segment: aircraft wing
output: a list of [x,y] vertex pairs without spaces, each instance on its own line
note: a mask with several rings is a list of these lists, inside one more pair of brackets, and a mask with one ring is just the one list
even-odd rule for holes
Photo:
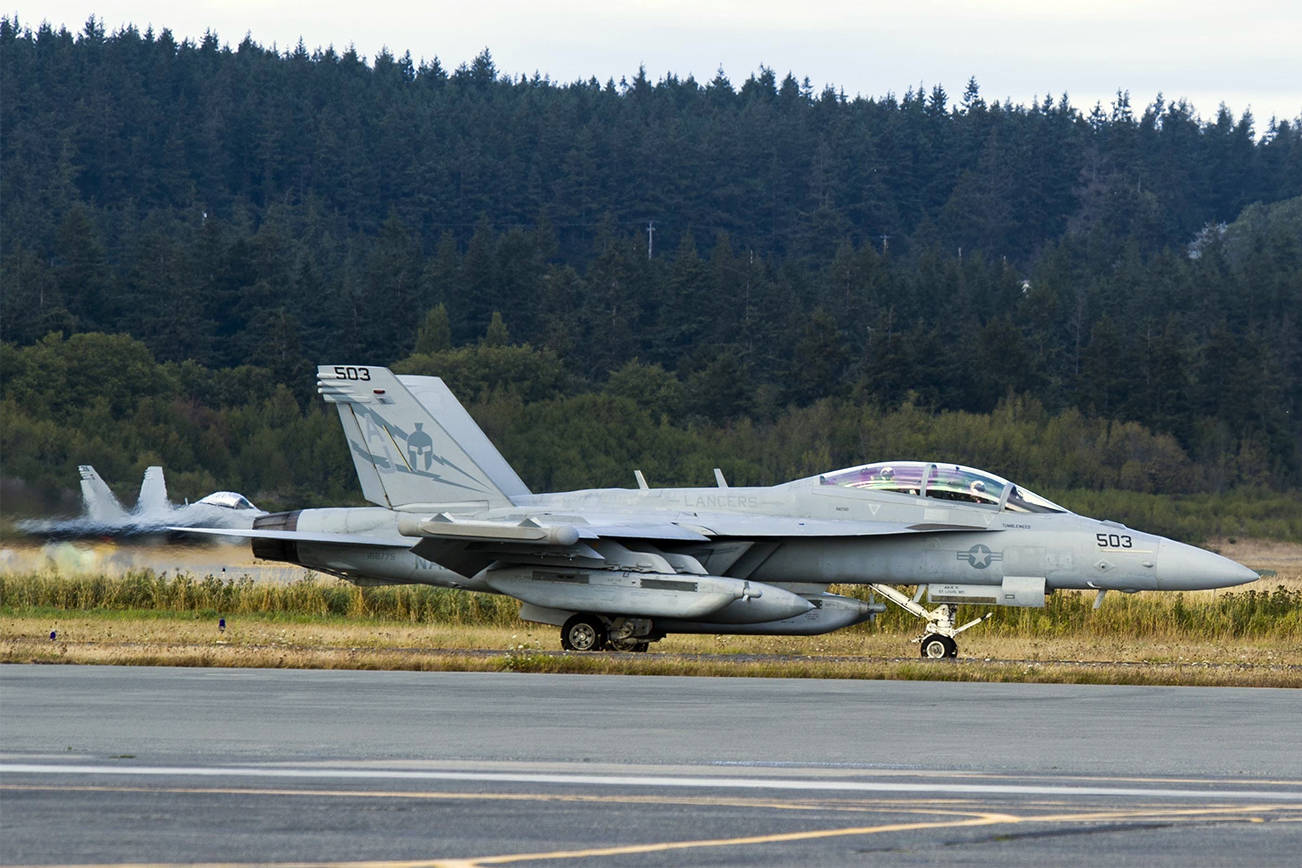
[[708,529],[686,526],[672,522],[642,522],[630,521],[587,524],[576,525],[580,538],[587,539],[609,538],[614,539],[638,539],[643,540],[704,542],[712,538]]
[[921,523],[908,524],[893,522],[815,519],[785,516],[732,514],[708,514],[680,520],[678,526],[700,531],[712,537],[855,537],[940,532],[994,532],[1002,529],[983,524]]
[[572,563],[590,560],[602,563],[629,551],[626,547],[649,544],[657,550],[681,549],[684,543],[698,545],[775,542],[785,539],[880,536],[953,531],[983,532],[1000,530],[985,525],[823,520],[769,515],[707,514],[685,514],[672,521],[648,521],[636,514],[606,515],[593,522],[581,515],[547,516],[545,523],[535,518],[517,524],[459,519],[446,515],[400,519],[400,530],[412,541],[411,550],[421,557],[468,577],[495,563],[558,557]]
[[277,539],[299,542],[365,546],[373,546],[408,549],[412,548],[412,540],[399,537],[382,537],[343,533],[327,533],[284,530],[237,529],[173,526],[165,530],[216,536],[227,536],[245,539]]

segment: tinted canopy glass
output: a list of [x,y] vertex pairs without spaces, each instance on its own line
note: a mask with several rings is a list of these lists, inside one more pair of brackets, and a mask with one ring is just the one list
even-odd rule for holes
[[870,464],[826,474],[820,477],[820,484],[888,491],[936,498],[970,503],[998,505],[1008,491],[1005,508],[1012,511],[1046,513],[1068,511],[1046,499],[989,472],[959,465],[909,461],[895,461]]
[[210,494],[197,502],[230,509],[245,510],[253,510],[257,508],[246,498],[240,494],[228,491],[221,491]]

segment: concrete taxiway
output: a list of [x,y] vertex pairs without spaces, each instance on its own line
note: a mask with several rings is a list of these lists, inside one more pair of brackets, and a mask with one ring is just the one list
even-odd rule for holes
[[1302,692],[1281,690],[437,673],[5,666],[0,671],[0,857],[4,864],[231,863],[534,864],[592,861],[619,865],[848,863],[1033,865],[1071,861],[1120,865],[1289,864],[1302,849],[1302,754],[1293,749],[1302,719]]

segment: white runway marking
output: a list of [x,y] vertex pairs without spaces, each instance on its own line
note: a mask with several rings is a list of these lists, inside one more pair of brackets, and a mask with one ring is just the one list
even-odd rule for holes
[[0,774],[96,775],[164,777],[241,778],[448,781],[596,786],[608,787],[776,790],[879,793],[920,793],[1053,796],[1058,797],[1107,797],[1274,801],[1302,801],[1302,790],[1272,791],[1216,788],[1216,781],[1208,781],[1207,789],[951,783],[910,783],[866,780],[838,780],[686,776],[572,774],[427,770],[172,766],[5,763],[0,764]]

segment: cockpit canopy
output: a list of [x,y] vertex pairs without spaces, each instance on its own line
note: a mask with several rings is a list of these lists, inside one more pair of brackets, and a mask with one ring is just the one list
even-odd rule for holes
[[256,510],[255,506],[244,496],[235,492],[227,491],[217,491],[202,498],[197,502],[204,504],[230,509],[241,510]]
[[895,492],[977,504],[999,505],[1002,501],[1004,508],[1015,512],[1064,513],[1068,511],[1043,497],[993,474],[961,465],[908,461],[890,461],[870,464],[825,474],[819,477],[820,484]]

